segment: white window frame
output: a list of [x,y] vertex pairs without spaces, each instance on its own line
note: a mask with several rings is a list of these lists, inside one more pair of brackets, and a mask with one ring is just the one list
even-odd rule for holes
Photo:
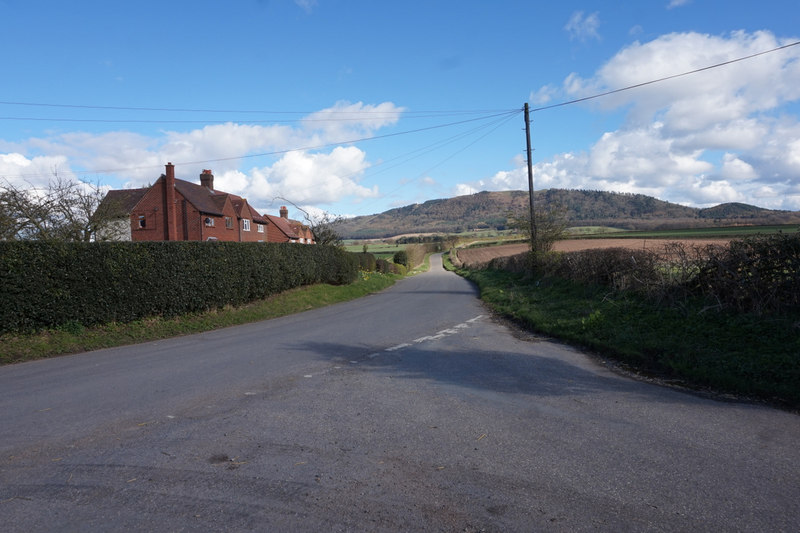
[[264,225],[260,223],[257,223],[257,232],[260,233],[264,233]]
[[247,231],[249,232],[251,227],[249,219],[243,219],[243,231]]

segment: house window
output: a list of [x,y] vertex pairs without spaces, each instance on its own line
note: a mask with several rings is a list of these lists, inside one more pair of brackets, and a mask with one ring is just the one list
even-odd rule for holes
[[260,233],[264,233],[264,225],[259,223],[257,223],[257,232]]
[[146,219],[145,215],[139,215],[138,218],[138,228],[140,228],[141,229],[146,228]]
[[225,216],[226,229],[233,229],[233,222],[232,217]]
[[207,217],[204,219],[204,223],[206,227],[214,227],[215,225],[215,219],[211,217]]
[[243,230],[246,231],[250,231],[250,220],[248,219],[243,219]]

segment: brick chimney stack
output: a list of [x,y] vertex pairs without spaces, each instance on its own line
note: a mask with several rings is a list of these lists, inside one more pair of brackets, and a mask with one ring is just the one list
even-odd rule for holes
[[170,161],[166,165],[165,184],[165,239],[169,241],[177,240],[176,200],[175,193],[175,179],[174,166]]
[[280,217],[288,220],[288,210],[286,206],[281,206],[279,211]]
[[210,169],[204,169],[200,175],[200,182],[202,186],[207,188],[210,190],[214,190],[214,175]]

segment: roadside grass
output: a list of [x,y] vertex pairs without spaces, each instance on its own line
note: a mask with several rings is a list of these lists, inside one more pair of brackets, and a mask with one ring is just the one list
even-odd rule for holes
[[0,364],[6,364],[150,341],[201,332],[284,316],[358,298],[384,289],[392,285],[401,276],[362,271],[359,279],[352,284],[339,286],[320,284],[293,289],[241,307],[230,307],[172,318],[154,317],[123,324],[114,323],[88,328],[76,323],[30,334],[8,334],[0,336]]
[[800,314],[773,316],[704,310],[704,302],[692,302],[682,309],[664,308],[635,295],[613,292],[601,287],[591,287],[564,280],[527,278],[519,274],[485,270],[459,272],[480,286],[481,298],[499,313],[512,319],[527,329],[591,350],[607,358],[622,362],[630,370],[677,383],[688,388],[757,399],[790,409],[800,409]]

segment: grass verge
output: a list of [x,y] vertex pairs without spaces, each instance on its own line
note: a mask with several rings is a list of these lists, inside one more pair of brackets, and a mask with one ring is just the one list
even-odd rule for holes
[[266,299],[236,308],[231,307],[172,318],[153,317],[124,324],[114,323],[85,329],[81,324],[68,324],[57,329],[28,334],[0,336],[0,364],[5,364],[149,341],[189,334],[279,317],[358,298],[381,290],[393,284],[400,276],[375,273],[362,273],[358,281],[348,285],[336,286],[321,284],[303,287],[278,294]]
[[613,293],[600,287],[590,287],[563,280],[537,280],[502,271],[460,271],[479,285],[482,299],[498,312],[514,320],[529,329],[593,351],[624,363],[632,370],[654,376],[676,380],[690,388],[761,399],[785,408],[800,409],[800,314],[776,316],[757,316],[749,314],[704,311],[701,302],[679,309],[664,308],[631,294]]

